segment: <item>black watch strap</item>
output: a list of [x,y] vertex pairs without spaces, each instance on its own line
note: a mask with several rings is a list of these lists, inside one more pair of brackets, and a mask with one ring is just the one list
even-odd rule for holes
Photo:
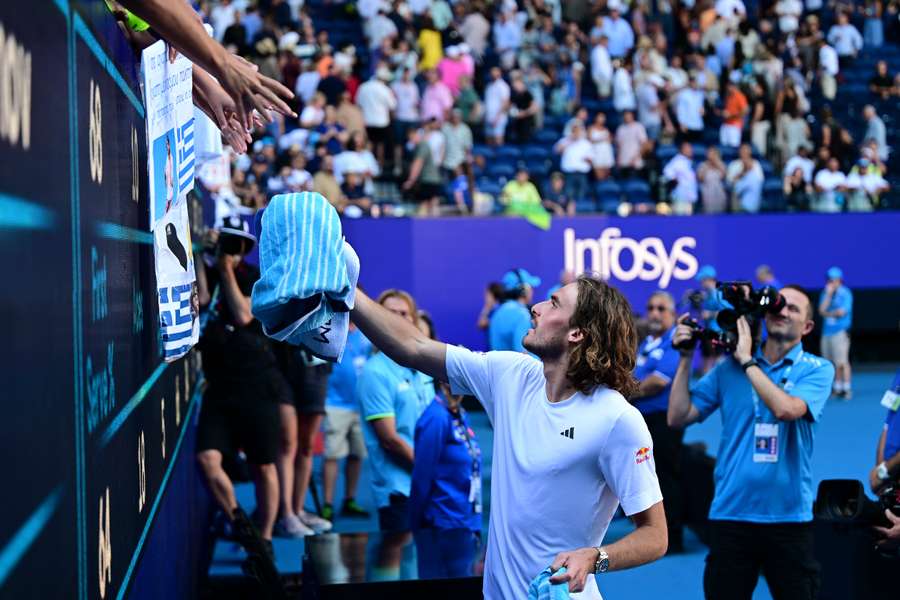
[[754,366],[758,366],[758,364],[756,360],[752,358],[751,359],[745,362],[740,365],[743,371],[746,372],[749,368]]

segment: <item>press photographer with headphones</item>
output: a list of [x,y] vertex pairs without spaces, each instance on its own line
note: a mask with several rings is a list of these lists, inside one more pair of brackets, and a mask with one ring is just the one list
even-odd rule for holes
[[[681,357],[669,397],[668,422],[671,427],[683,427],[704,420],[721,407],[723,428],[715,471],[715,494],[710,510],[710,549],[704,575],[705,597],[710,600],[750,600],[762,571],[775,600],[813,600],[818,594],[820,568],[814,557],[812,511],[814,495],[811,464],[815,424],[821,417],[834,377],[834,367],[828,361],[804,351],[800,339],[814,328],[814,309],[806,292],[798,286],[788,285],[779,290],[784,302],[780,311],[765,314],[768,338],[759,348],[745,316],[737,319],[737,344],[730,358],[719,363],[689,390],[693,346],[681,349]],[[686,315],[681,317],[672,340],[676,347],[695,338],[694,330],[685,323]]]
[[522,341],[531,327],[531,318],[530,307],[533,297],[534,288],[541,284],[540,278],[532,275],[522,267],[506,272],[500,281],[504,294],[503,302],[491,315],[488,329],[490,350],[505,350],[521,352],[526,352],[523,346]]

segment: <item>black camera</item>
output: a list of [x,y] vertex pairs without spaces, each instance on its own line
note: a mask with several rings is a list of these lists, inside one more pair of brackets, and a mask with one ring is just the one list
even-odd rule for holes
[[877,502],[866,497],[863,485],[860,481],[836,479],[820,481],[815,504],[815,517],[833,523],[866,527],[877,526],[890,527],[891,523],[884,514],[884,510],[891,510],[895,515],[900,516],[900,486],[895,480],[881,490]]
[[768,314],[778,313],[785,307],[785,299],[773,286],[766,286],[754,291],[750,281],[734,281],[730,282],[717,282],[716,286],[724,300],[734,308],[721,310],[717,313],[716,321],[722,331],[715,331],[701,327],[696,321],[689,319],[683,322],[694,330],[690,339],[673,346],[679,349],[691,349],[700,341],[729,353],[735,350],[738,342],[737,321],[742,315],[747,321],[756,339],[760,321]]

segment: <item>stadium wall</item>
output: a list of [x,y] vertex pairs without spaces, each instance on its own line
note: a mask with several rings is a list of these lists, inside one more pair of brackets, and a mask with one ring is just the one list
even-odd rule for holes
[[6,274],[0,297],[0,325],[5,333],[0,353],[0,456],[4,457],[2,510],[0,514],[0,597],[87,599],[196,596],[209,503],[197,477],[190,451],[198,403],[197,353],[169,365],[161,360],[152,241],[149,231],[144,116],[132,53],[102,1],[36,0],[27,4],[0,2],[0,254]]

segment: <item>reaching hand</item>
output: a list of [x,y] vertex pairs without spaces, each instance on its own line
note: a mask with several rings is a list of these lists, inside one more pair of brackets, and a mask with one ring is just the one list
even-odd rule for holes
[[[240,154],[245,153],[252,138],[250,134],[239,121],[234,101],[214,79],[199,67],[195,66],[194,71],[194,92],[193,96],[194,104],[204,112],[209,118],[215,122],[227,144]],[[253,125],[262,125],[263,121],[256,112],[252,112]]]
[[232,99],[237,113],[238,120],[247,130],[252,127],[251,112],[254,108],[271,120],[268,110],[274,110],[286,116],[297,116],[284,101],[294,98],[293,93],[280,83],[258,73],[258,68],[240,57],[229,53],[216,77],[224,90]]
[[672,342],[673,347],[676,347],[683,356],[692,356],[696,346],[692,343],[689,348],[682,347],[682,344],[689,341],[693,337],[694,329],[685,323],[690,317],[689,313],[685,313],[678,318],[676,330],[673,335]]
[[900,543],[900,518],[887,508],[885,515],[891,523],[891,527],[882,527],[876,526],[872,528],[883,538],[876,544],[878,548],[895,547]]
[[566,567],[566,573],[553,576],[548,580],[552,583],[560,583],[569,581],[569,593],[578,593],[583,591],[588,576],[592,573],[598,554],[596,548],[584,548],[576,550],[559,553],[551,565],[551,569],[554,573],[562,567]]

